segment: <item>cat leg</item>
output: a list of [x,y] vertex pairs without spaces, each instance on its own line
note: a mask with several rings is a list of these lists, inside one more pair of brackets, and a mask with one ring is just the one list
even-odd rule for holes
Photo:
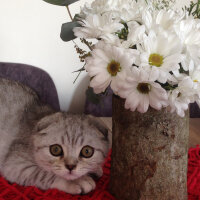
[[76,180],[75,179],[75,183],[76,183],[81,187],[82,191],[81,193],[84,194],[86,194],[90,192],[95,189],[96,185],[95,181],[90,176],[84,175],[86,176],[83,176],[80,178]]
[[87,176],[84,176],[80,178],[72,181],[69,181],[62,178],[57,177],[53,184],[52,183],[51,188],[55,188],[65,192],[67,193],[74,194],[86,194],[90,192],[95,189],[96,185],[94,181],[91,177]]
[[55,189],[57,189],[65,192],[68,193],[75,195],[77,194],[81,194],[82,190],[80,186],[81,185],[76,184],[75,182],[69,181],[66,180],[60,177],[57,177],[54,182],[50,187],[50,188]]
[[1,173],[6,179],[12,183],[16,183],[20,185],[27,186],[35,186],[41,189],[45,190],[49,189],[55,180],[57,176],[51,172],[46,171],[40,168],[37,164],[32,162],[29,160],[22,157],[17,157],[17,155],[13,155],[6,158],[2,170],[1,168]]

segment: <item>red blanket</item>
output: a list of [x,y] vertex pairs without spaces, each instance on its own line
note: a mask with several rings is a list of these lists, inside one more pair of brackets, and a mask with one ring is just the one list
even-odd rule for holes
[[[34,187],[23,187],[16,184],[10,184],[4,179],[0,176],[0,200],[115,200],[115,198],[111,196],[107,190],[109,181],[110,167],[110,154],[104,166],[104,174],[102,178],[97,182],[97,186],[96,190],[91,193],[87,195],[79,195],[73,196],[57,190],[42,191]],[[200,200],[200,146],[195,148],[191,148],[189,151],[188,176],[188,200]]]

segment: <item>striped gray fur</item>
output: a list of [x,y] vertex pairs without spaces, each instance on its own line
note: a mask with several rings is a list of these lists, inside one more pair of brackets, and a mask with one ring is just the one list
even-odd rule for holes
[[[95,174],[100,177],[102,174],[102,164],[108,152],[109,148],[107,137],[107,130],[101,125],[97,121],[94,117],[90,117],[83,115],[74,115],[63,112],[56,112],[48,106],[42,104],[36,94],[31,89],[16,82],[3,79],[0,78],[0,166],[0,172],[8,181],[27,186],[35,186],[45,190],[51,188],[55,188],[73,194],[87,193],[95,188],[95,181],[87,174]],[[84,158],[80,156],[81,149],[86,146],[90,146],[95,149],[92,158]],[[50,146],[55,144],[60,145],[63,151],[63,155],[58,157],[53,156],[50,152]],[[76,165],[74,169],[70,171],[66,166]]]

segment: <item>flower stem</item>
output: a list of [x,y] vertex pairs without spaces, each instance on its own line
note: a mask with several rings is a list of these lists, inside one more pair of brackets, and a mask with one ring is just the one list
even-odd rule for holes
[[68,4],[66,7],[71,20],[73,21],[72,15],[70,11]]
[[197,18],[199,18],[200,16],[199,17],[199,12],[200,0],[198,0],[197,5],[197,9],[196,10],[197,14]]
[[79,71],[79,72],[73,83],[74,84],[75,84],[80,75],[82,71]]

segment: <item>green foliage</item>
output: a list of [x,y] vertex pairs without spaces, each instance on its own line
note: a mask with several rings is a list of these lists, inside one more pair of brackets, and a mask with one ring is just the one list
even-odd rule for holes
[[119,38],[120,39],[127,40],[128,34],[129,34],[128,25],[124,22],[121,23],[124,25],[124,28],[120,30],[122,31],[116,33],[116,34]]
[[74,36],[73,28],[78,27],[80,27],[80,24],[76,21],[72,21],[74,22],[70,22],[62,24],[60,37],[61,37],[62,40],[66,42],[69,41],[70,41],[76,38],[75,34]]
[[185,8],[189,13],[189,15],[193,15],[195,18],[199,18],[200,20],[200,0],[198,0],[195,4],[192,0],[190,3],[190,6],[189,7],[185,7]]
[[152,0],[152,2],[155,8],[159,10],[163,9],[167,9],[171,7],[175,2],[175,0]]
[[67,6],[80,0],[42,0],[44,1],[51,4],[61,6]]
[[[148,4],[152,4],[154,7],[155,8],[159,10],[163,9],[167,9],[171,7],[175,2],[177,0],[146,0],[144,1]],[[135,0],[137,2],[141,0]]]
[[168,83],[163,84],[160,83],[158,83],[162,85],[161,86],[166,90],[167,90],[167,91],[176,89],[178,86],[179,85],[171,85]]

